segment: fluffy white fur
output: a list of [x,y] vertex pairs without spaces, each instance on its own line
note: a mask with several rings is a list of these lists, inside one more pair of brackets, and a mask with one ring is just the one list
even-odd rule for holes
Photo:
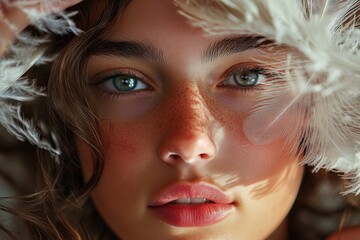
[[[360,36],[359,23],[360,5],[357,0],[213,0],[175,0],[182,13],[193,25],[203,28],[210,34],[242,34],[262,36],[275,41],[279,45],[285,44],[297,52],[293,53],[289,52],[285,59],[278,62],[271,70],[274,74],[279,73],[289,82],[285,87],[281,80],[274,79],[258,97],[258,102],[244,127],[244,131],[253,142],[263,143],[275,136],[286,138],[289,151],[295,154],[299,147],[299,139],[303,139],[302,148],[307,147],[303,163],[315,166],[315,170],[322,168],[342,173],[353,182],[346,193],[360,194],[360,78],[359,40]],[[58,155],[60,150],[41,140],[31,124],[20,115],[19,107],[7,104],[8,98],[22,103],[44,93],[42,89],[34,89],[30,81],[18,81],[26,70],[33,65],[48,60],[43,58],[44,50],[38,47],[38,41],[47,41],[46,37],[42,39],[36,39],[27,35],[19,35],[20,45],[13,45],[13,49],[16,54],[0,61],[0,122],[20,139],[27,139],[31,142]],[[44,32],[51,31],[58,33],[79,32],[70,19],[71,15],[56,11],[54,15],[44,16],[33,11],[27,11],[34,25]],[[0,0],[4,3],[21,5],[29,1],[18,1]],[[262,115],[268,116],[269,122],[258,122]],[[292,120],[290,128],[283,127],[288,119]],[[51,8],[54,1],[47,1]],[[268,61],[274,63],[274,59]]]

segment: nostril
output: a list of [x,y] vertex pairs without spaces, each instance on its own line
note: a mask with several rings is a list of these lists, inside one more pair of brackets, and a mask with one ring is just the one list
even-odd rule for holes
[[208,134],[201,132],[191,132],[193,137],[189,137],[189,134],[183,137],[183,133],[179,138],[179,134],[169,137],[165,138],[163,143],[160,147],[159,151],[159,155],[161,159],[168,163],[173,164],[184,162],[193,164],[197,162],[207,162],[213,159],[216,154],[216,148],[214,142],[209,138]]
[[170,154],[169,153],[169,158],[175,160],[177,160],[181,158],[178,154],[174,153]]
[[212,157],[208,154],[204,153],[199,154],[197,157],[195,156],[188,157],[184,156],[179,155],[181,154],[173,153],[172,153],[168,155],[168,159],[171,161],[175,161],[175,162],[179,161],[192,162],[192,161],[197,159],[202,160],[206,160]]
[[211,157],[207,154],[205,153],[204,153],[203,153],[198,156],[202,159],[207,159]]

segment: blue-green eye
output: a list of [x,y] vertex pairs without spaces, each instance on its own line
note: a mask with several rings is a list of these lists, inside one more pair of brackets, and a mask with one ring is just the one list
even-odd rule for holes
[[265,77],[266,77],[266,73],[264,73],[264,69],[259,68],[255,67],[257,68],[250,69],[246,69],[242,68],[233,70],[230,74],[228,74],[225,80],[226,81],[223,81],[221,85],[226,86],[233,86],[245,88],[250,88],[255,86],[258,84],[263,82]]
[[233,74],[234,81],[240,86],[247,87],[255,86],[258,82],[260,75],[259,73],[254,71],[248,70],[244,70],[242,71],[238,71]]
[[128,76],[117,76],[113,78],[112,77],[111,83],[112,81],[113,86],[119,91],[125,92],[134,90],[138,84],[138,79],[134,78],[136,77]]
[[141,78],[133,75],[125,74],[120,74],[112,77],[108,77],[101,85],[107,90],[111,92],[124,93],[137,91],[142,90],[149,88],[149,86],[143,82]]

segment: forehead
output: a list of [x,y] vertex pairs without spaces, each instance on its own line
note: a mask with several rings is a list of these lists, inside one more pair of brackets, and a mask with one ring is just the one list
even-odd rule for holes
[[[175,27],[179,30],[187,30],[188,25],[183,17],[178,14],[178,10],[174,4],[172,0],[158,0],[154,1],[142,0],[131,0],[127,6],[121,18],[120,28],[126,28],[124,27],[140,29],[140,28],[147,29],[143,27],[155,24],[164,29],[160,30],[170,30]],[[153,26],[155,27],[150,30],[158,32],[157,26]],[[132,23],[129,25],[127,24]]]
[[160,51],[169,66],[174,65],[179,65],[184,67],[189,66],[195,66],[202,57],[206,49],[210,44],[230,36],[210,36],[201,29],[192,26],[187,19],[179,14],[177,9],[172,0],[158,0],[154,1],[142,0],[132,0],[128,5],[117,21],[108,32],[105,37],[115,41],[132,41],[150,44]]
[[190,23],[184,17],[179,14],[177,9],[172,0],[159,0],[155,1],[141,0],[132,0],[127,7],[112,30],[107,36],[112,39],[131,40],[140,40],[146,42],[150,42],[154,44],[159,44],[163,45],[165,41],[170,40],[175,44],[184,46],[191,44],[193,45],[200,41],[215,39],[217,37],[212,37],[208,36],[199,28],[192,27]]
[[[114,51],[119,49],[119,43],[115,49],[113,44],[106,44],[111,51],[106,51],[121,56],[128,55],[129,52],[143,52],[139,55],[144,55],[143,53],[155,52],[159,53],[157,59],[162,59],[171,66],[171,63],[186,68],[186,66],[197,66],[198,63],[205,59],[204,56],[225,56],[239,53],[252,48],[258,48],[272,45],[271,41],[264,41],[259,37],[239,35],[209,35],[200,28],[195,27],[184,17],[179,14],[179,10],[174,4],[172,0],[159,0],[155,1],[141,0],[132,0],[114,23],[102,38],[115,42],[127,42],[120,47],[120,51]],[[137,45],[128,45],[128,41],[137,43]],[[140,45],[151,46],[146,48],[139,48]],[[256,40],[261,40],[262,44],[258,44]]]

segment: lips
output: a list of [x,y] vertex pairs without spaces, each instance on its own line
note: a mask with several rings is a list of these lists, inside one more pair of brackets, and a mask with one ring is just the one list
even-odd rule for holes
[[181,227],[190,227],[211,225],[221,221],[233,210],[234,206],[232,199],[228,196],[220,189],[218,187],[211,184],[202,182],[203,183],[177,183],[166,188],[157,196],[153,199],[149,205],[149,207],[153,212],[157,218],[171,225]]

